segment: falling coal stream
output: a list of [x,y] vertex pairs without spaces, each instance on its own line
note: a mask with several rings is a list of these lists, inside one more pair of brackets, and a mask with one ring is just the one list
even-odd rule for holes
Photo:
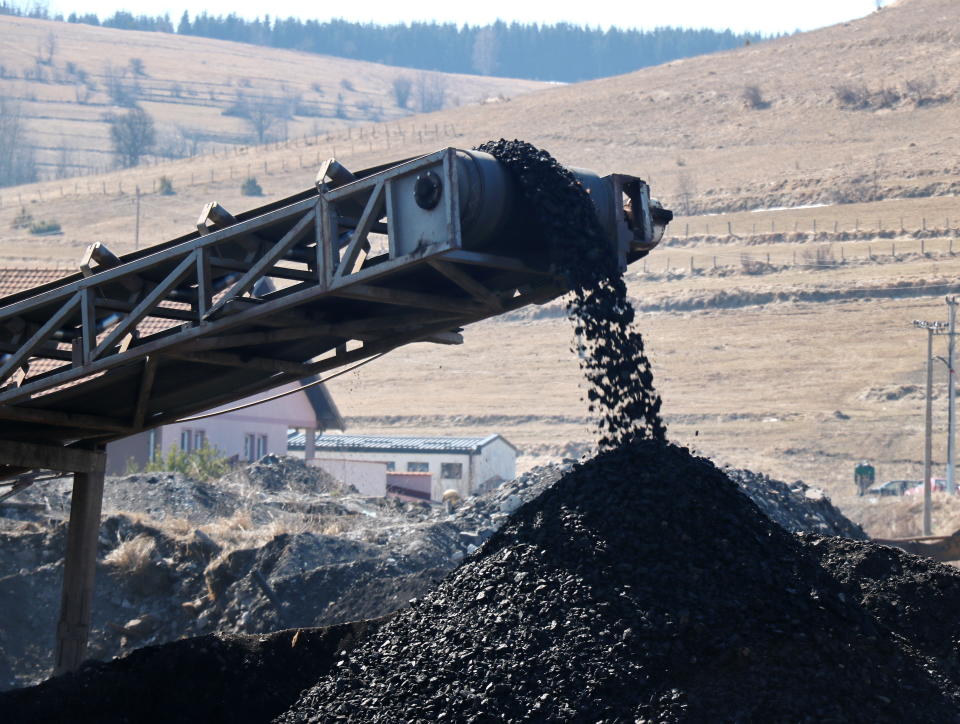
[[660,414],[661,400],[654,387],[652,371],[641,334],[634,326],[635,312],[629,300],[617,259],[601,226],[591,199],[581,183],[548,153],[522,141],[501,140],[481,145],[478,150],[489,153],[499,160],[517,180],[528,212],[534,218],[536,227],[548,240],[554,267],[564,275],[566,284],[572,291],[567,306],[567,313],[574,325],[577,350],[588,387],[589,410],[598,415],[599,449],[606,450],[640,439],[665,440],[666,430]]

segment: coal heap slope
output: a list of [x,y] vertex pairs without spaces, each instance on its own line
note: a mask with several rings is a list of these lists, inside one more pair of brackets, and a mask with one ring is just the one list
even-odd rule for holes
[[849,594],[871,612],[879,623],[905,639],[922,654],[936,659],[941,667],[956,681],[960,682],[960,618],[956,615],[960,607],[960,570],[892,547],[858,541],[806,534],[801,537],[826,570],[849,589]]
[[769,520],[720,470],[682,448],[645,440],[603,454],[575,468],[549,490],[517,511],[508,524],[425,598],[410,605],[345,656],[277,722],[518,722],[522,721],[799,722],[958,721],[960,691],[948,678],[886,631],[818,563],[802,542]]
[[263,635],[213,634],[140,649],[111,663],[87,662],[76,672],[53,678],[36,686],[0,694],[0,720],[7,722],[64,722],[98,724],[144,724],[148,722],[264,722],[281,713],[304,689],[335,664],[339,654],[383,621],[373,620],[322,628],[285,630]]

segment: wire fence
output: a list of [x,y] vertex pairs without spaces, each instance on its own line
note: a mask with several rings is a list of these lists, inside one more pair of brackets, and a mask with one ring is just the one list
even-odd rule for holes
[[843,219],[810,217],[790,218],[788,209],[776,211],[785,215],[780,219],[771,219],[767,222],[714,221],[686,222],[681,229],[670,227],[671,234],[668,238],[668,243],[676,243],[690,240],[721,239],[732,241],[745,237],[756,238],[789,238],[790,234],[823,235],[826,239],[831,234],[853,234],[869,238],[913,231],[936,231],[955,234],[960,232],[960,219],[948,216],[935,219],[920,215],[909,216],[903,215],[892,218],[873,217],[869,219],[855,216]]
[[326,158],[395,150],[401,153],[403,149],[459,137],[455,125],[448,123],[420,124],[405,124],[397,122],[348,127],[341,133],[298,137],[258,146],[237,146],[190,159],[148,159],[132,169],[96,172],[67,179],[40,182],[0,191],[0,210],[58,199],[97,196],[126,196],[141,193],[161,193],[164,186],[160,178],[166,178],[173,189],[177,189],[235,181],[239,183],[250,177],[279,175],[300,169],[316,169]]
[[642,260],[642,274],[692,275],[734,271],[749,275],[758,275],[791,270],[826,270],[866,264],[885,264],[924,260],[942,262],[954,260],[960,255],[960,242],[953,236],[944,235],[934,238],[902,238],[888,242],[849,244],[831,243],[811,244],[799,249],[779,249],[763,252],[681,252],[664,245]]

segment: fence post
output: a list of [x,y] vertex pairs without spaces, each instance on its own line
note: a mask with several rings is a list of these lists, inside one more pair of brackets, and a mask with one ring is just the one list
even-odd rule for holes
[[925,240],[923,239],[921,239],[921,255],[925,255]]
[[713,256],[713,268],[717,268],[717,257],[715,256]]
[[837,233],[838,231],[838,221],[835,220],[834,225],[834,233]]
[[728,235],[732,235],[732,224],[729,220],[727,223]]
[[815,235],[817,231],[817,222],[816,218],[814,218],[812,224],[812,230]]
[[694,272],[694,259],[693,255],[691,255],[690,260],[690,270],[691,276]]
[[925,217],[922,217],[922,230],[926,231],[926,221]]

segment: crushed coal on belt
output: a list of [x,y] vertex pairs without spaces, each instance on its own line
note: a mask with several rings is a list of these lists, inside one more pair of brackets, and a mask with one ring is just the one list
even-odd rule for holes
[[546,152],[522,141],[501,140],[480,145],[477,150],[489,153],[504,165],[518,183],[528,215],[536,220],[535,229],[548,240],[554,267],[563,274],[565,284],[572,292],[567,304],[567,314],[573,324],[576,338],[575,347],[588,387],[587,394],[590,411],[598,415],[599,449],[611,449],[635,439],[666,439],[666,429],[660,414],[661,400],[654,388],[652,371],[641,334],[634,325],[635,312],[630,302],[618,260],[597,216],[596,210],[586,190],[573,174]]

